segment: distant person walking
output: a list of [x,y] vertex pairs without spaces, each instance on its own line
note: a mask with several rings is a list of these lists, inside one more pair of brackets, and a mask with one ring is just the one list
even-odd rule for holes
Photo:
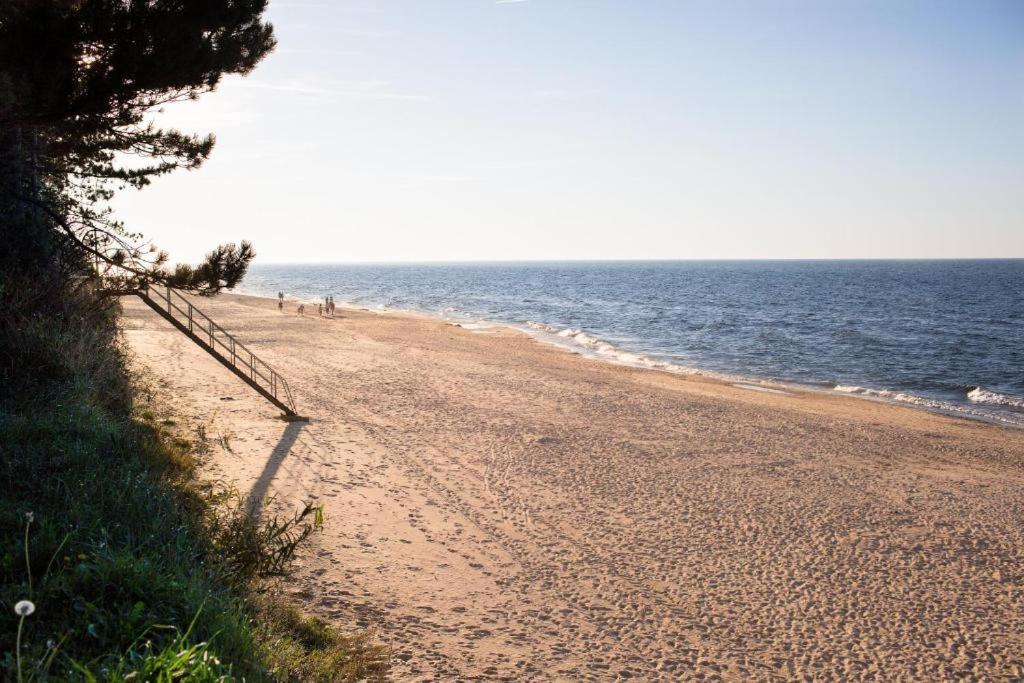
[[283,306],[284,296],[283,292],[278,291],[278,304],[279,312],[280,310],[283,314]]
[[333,300],[333,296],[329,297],[328,311],[330,316],[332,317],[334,316],[335,308],[335,304]]
[[304,303],[300,303],[298,306],[297,311],[298,315],[304,316],[305,311],[305,307]]
[[323,318],[324,310],[324,305],[322,304],[318,304],[318,315]]

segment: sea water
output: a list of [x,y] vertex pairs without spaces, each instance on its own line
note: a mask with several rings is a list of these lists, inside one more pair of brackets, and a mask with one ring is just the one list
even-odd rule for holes
[[254,265],[239,291],[275,297],[278,290],[293,298],[315,301],[329,295],[341,306],[410,310],[439,316],[474,330],[497,324],[521,328],[540,338],[610,361],[687,373],[709,373],[764,385],[793,383],[1024,427],[1024,259],[1006,260],[897,261],[723,261]]

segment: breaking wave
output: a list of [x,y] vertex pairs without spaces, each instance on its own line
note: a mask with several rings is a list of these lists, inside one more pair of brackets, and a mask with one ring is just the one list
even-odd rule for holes
[[1003,406],[1014,408],[1024,409],[1024,398],[1007,395],[987,390],[981,387],[975,387],[967,393],[967,398],[971,401],[976,403]]
[[834,391],[841,393],[857,395],[865,397],[878,398],[904,403],[907,403],[924,407],[941,408],[951,404],[939,400],[926,398],[904,392],[888,390],[878,390],[858,386],[844,385],[835,385]]
[[836,385],[833,390],[840,393],[913,405],[922,408],[960,416],[1020,426],[1024,426],[1024,422],[1009,415],[1004,411],[994,411],[988,406],[1000,406],[1024,409],[1024,399],[1003,395],[976,387],[966,393],[968,401],[982,405],[976,407],[959,403],[921,396],[905,392],[881,389],[874,389],[851,385]]
[[582,329],[574,328],[561,329],[543,323],[528,322],[526,326],[528,332],[540,340],[612,362],[638,367],[661,370],[678,374],[697,375],[724,378],[728,376],[661,360],[641,353],[623,350],[606,340],[591,335]]

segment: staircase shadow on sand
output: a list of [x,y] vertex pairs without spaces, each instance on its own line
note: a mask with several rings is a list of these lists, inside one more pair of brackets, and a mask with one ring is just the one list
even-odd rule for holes
[[249,512],[254,515],[259,513],[266,497],[269,487],[281,465],[291,450],[306,423],[300,422],[288,422],[278,442],[274,447],[260,475],[249,492],[248,498]]

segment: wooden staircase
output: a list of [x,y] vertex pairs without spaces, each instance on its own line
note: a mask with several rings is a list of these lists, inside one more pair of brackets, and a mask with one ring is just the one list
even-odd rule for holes
[[153,287],[146,285],[129,293],[137,295],[151,308],[275,406],[284,412],[283,419],[290,421],[308,421],[308,419],[299,415],[288,383],[281,375],[192,304],[188,297],[171,287]]

